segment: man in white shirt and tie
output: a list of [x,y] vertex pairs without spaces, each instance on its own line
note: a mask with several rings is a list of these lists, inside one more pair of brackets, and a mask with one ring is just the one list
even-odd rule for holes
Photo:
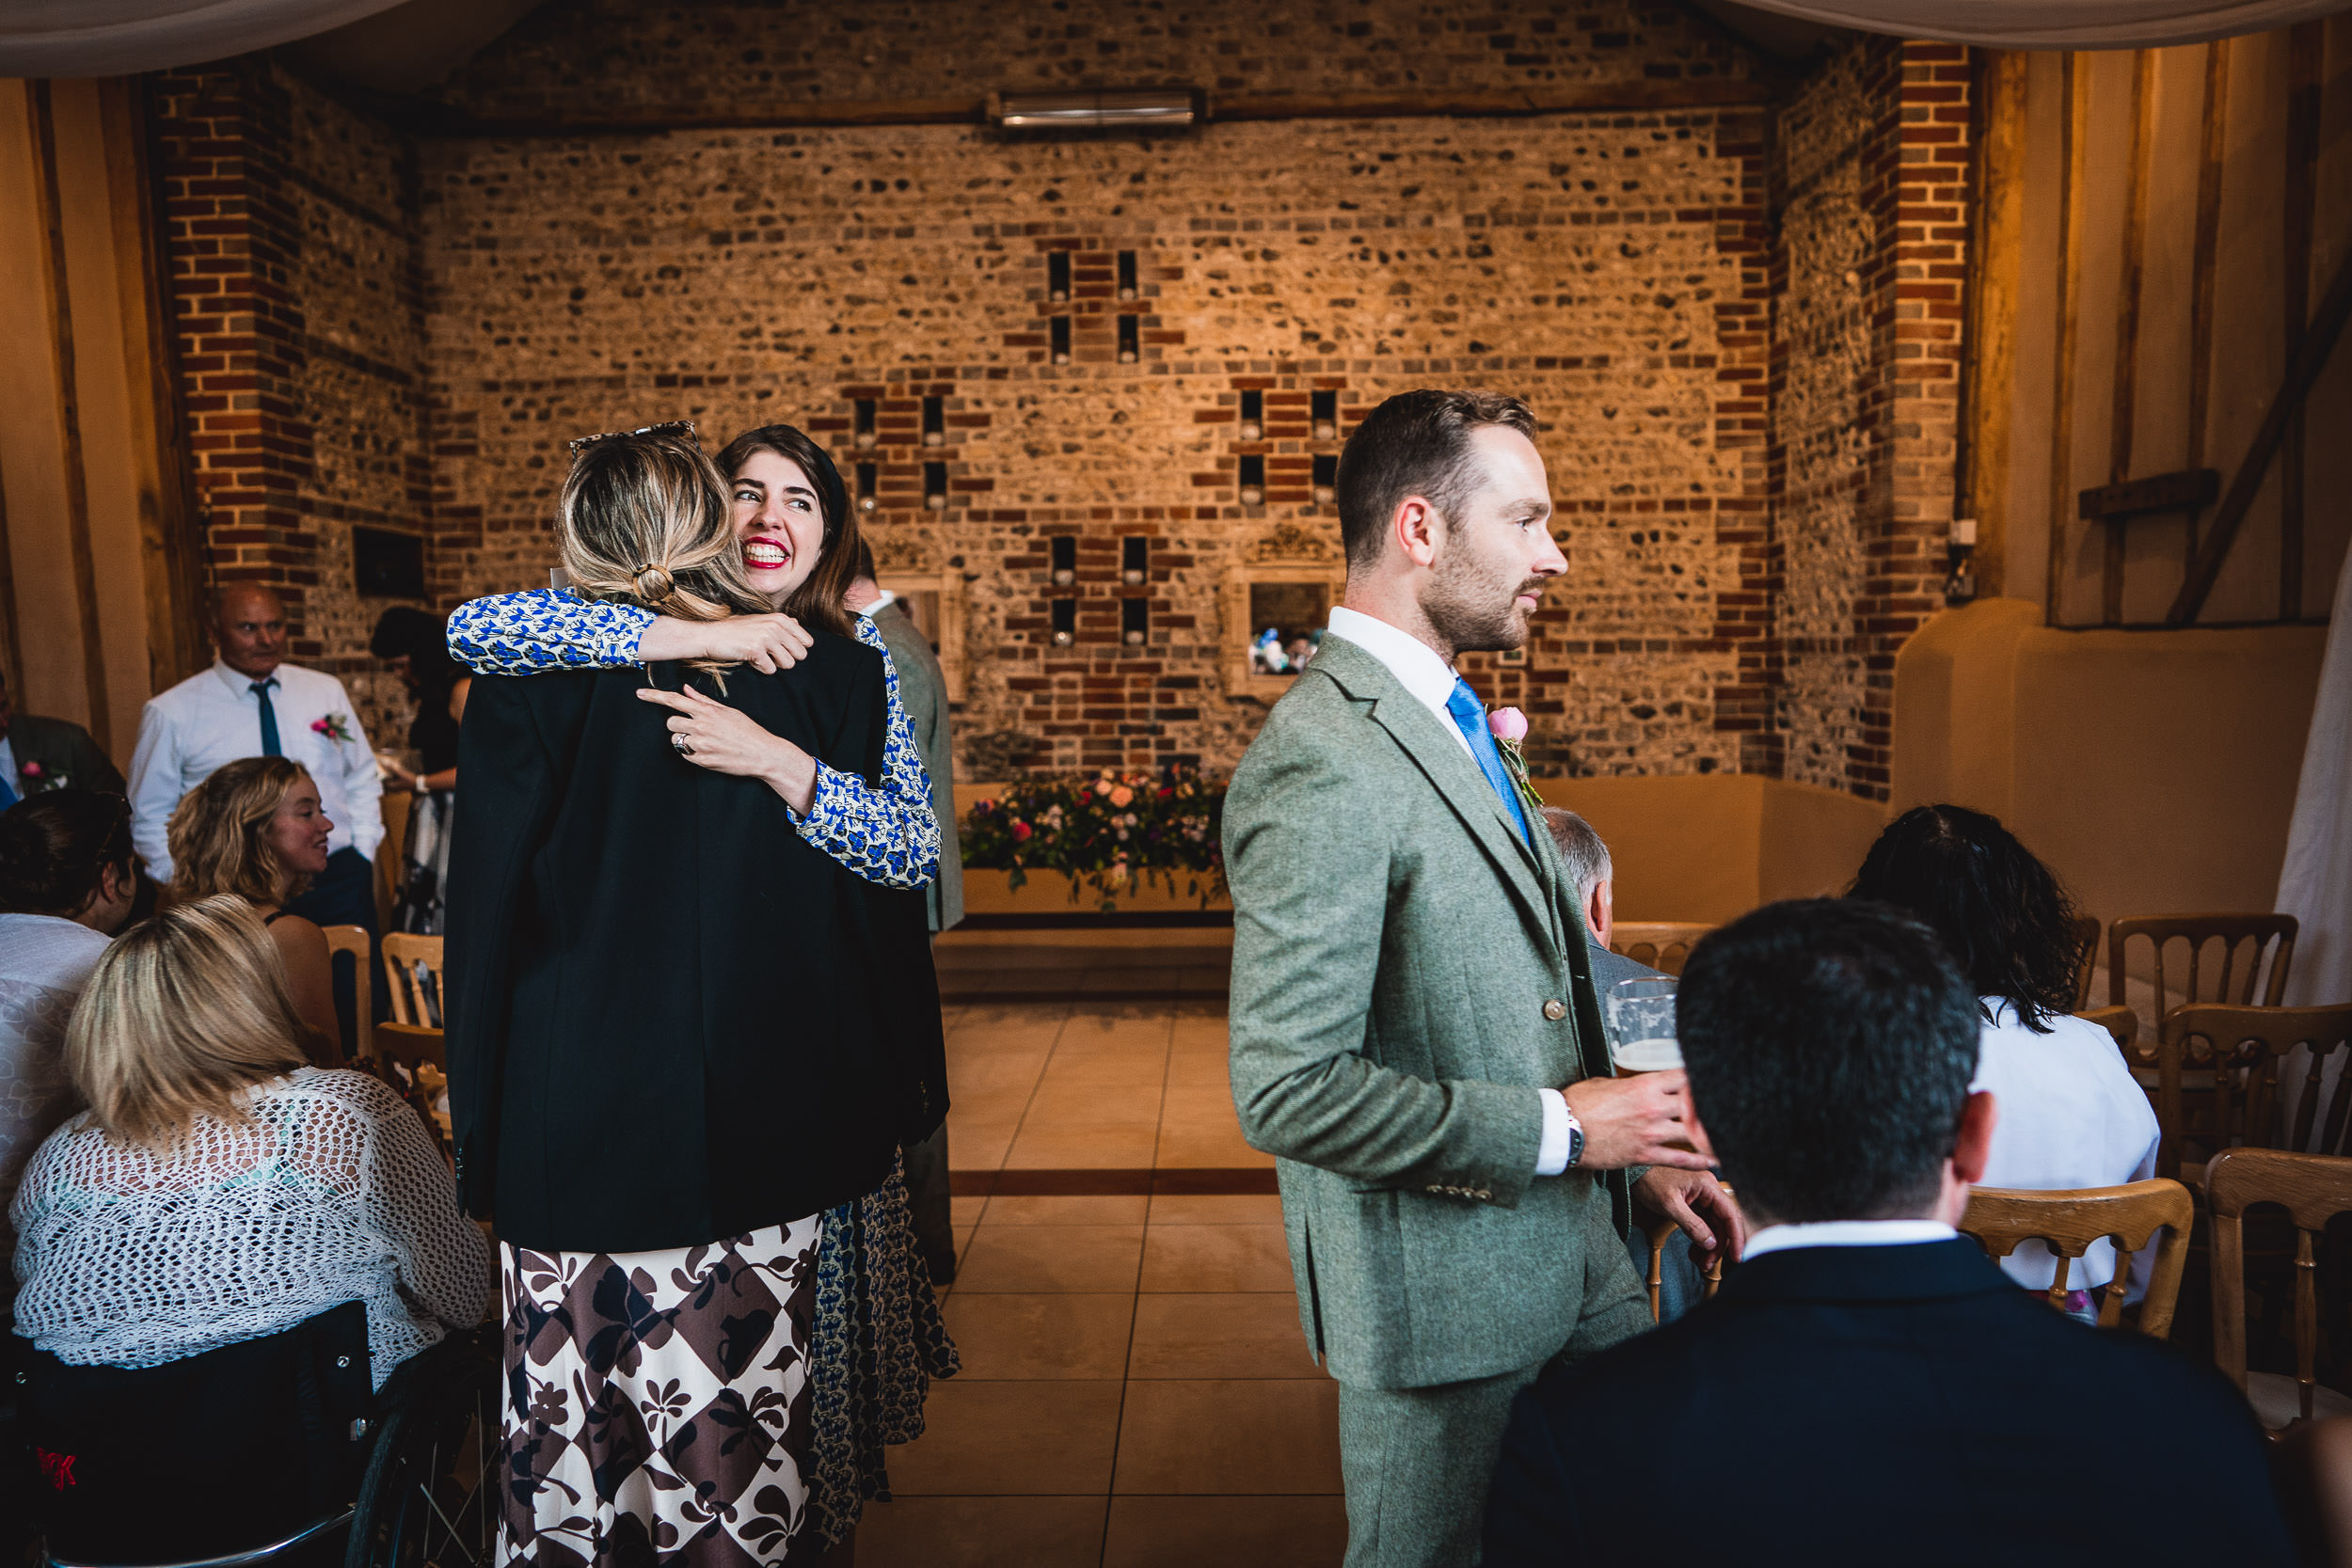
[[334,824],[327,868],[288,910],[322,925],[352,924],[376,929],[373,861],[383,834],[380,777],[355,706],[341,681],[328,674],[284,662],[288,633],[282,601],[273,590],[255,584],[232,584],[215,598],[214,630],[218,654],[212,666],[147,702],[129,775],[134,842],[151,875],[164,882],[172,877],[166,830],[171,813],[186,792],[230,760],[279,754],[304,765],[317,784],[323,810]]

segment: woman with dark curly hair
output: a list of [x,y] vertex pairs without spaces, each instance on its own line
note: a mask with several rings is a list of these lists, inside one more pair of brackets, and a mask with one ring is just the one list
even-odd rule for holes
[[[2121,1184],[2152,1176],[2160,1134],[2153,1110],[2104,1028],[2071,1015],[2080,953],[2072,905],[2056,876],[1993,816],[1948,803],[1915,807],[1886,827],[1867,856],[1849,896],[1892,905],[1920,919],[1936,932],[1979,998],[1982,1022],[1976,1089],[1994,1093],[1998,1117],[1982,1186],[2058,1191]],[[2090,1310],[2089,1290],[2107,1283],[2114,1272],[2112,1245],[2102,1240],[2087,1252],[2071,1275],[2070,1312]],[[2041,1242],[2026,1242],[2000,1264],[2020,1285],[2046,1291],[2055,1274],[2053,1256]]]

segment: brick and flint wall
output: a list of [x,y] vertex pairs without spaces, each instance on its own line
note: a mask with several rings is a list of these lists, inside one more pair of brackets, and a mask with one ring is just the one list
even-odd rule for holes
[[[547,6],[439,90],[441,119],[394,132],[278,71],[241,68],[164,79],[175,288],[217,572],[279,581],[299,597],[308,657],[357,673],[377,604],[352,592],[346,531],[354,520],[427,533],[436,599],[544,583],[567,436],[690,416],[716,441],[756,422],[800,423],[878,481],[866,526],[887,563],[962,573],[969,604],[964,771],[1235,761],[1265,712],[1227,690],[1221,586],[1230,564],[1288,529],[1337,542],[1337,520],[1311,483],[1363,410],[1398,389],[1438,384],[1512,390],[1536,408],[1567,561],[1524,662],[1467,661],[1488,699],[1528,708],[1538,768],[1581,773],[1744,770],[1882,795],[1890,658],[1942,564],[1924,543],[1948,517],[1967,62],[1958,51],[1862,43],[1767,102],[1760,65],[1708,22],[1680,10],[1322,6],[1283,20],[1223,6],[1182,21],[1101,0],[993,40],[910,24],[955,10],[906,1],[829,17],[791,39],[744,7]],[[1180,135],[1010,136],[969,123],[818,127],[753,124],[762,104],[1042,86],[1076,80],[1188,81],[1225,94],[1549,90],[1565,84],[1702,82],[1727,103],[1608,112],[1218,120]],[[1077,538],[1077,641],[1051,643],[1051,537]],[[1122,582],[1119,539],[1151,539],[1148,585]],[[1143,594],[1151,626],[1141,647],[1120,636],[1120,600]],[[1263,439],[1239,440],[1243,393],[1264,399]],[[1308,420],[1314,392],[1334,394],[1338,428],[1320,437]],[[1243,457],[1264,460],[1264,499],[1241,500]],[[1055,256],[1068,258],[1071,299],[1048,297]],[[878,410],[870,447],[851,428],[859,400]],[[589,131],[613,104],[645,125]],[[945,506],[925,502],[930,464],[944,465]],[[1120,298],[1120,254],[1136,258],[1135,297]],[[920,430],[926,398],[944,410],[936,444]]]

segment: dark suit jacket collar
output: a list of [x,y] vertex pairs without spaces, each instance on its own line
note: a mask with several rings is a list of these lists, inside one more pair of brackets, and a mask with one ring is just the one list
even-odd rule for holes
[[1383,727],[1408,754],[1494,861],[1540,928],[1562,946],[1557,879],[1541,847],[1521,837],[1491,783],[1441,721],[1371,652],[1337,634],[1327,634],[1306,673],[1328,677],[1350,700],[1367,705],[1367,716]]
[[1811,1246],[1771,1252],[1727,1272],[1717,1299],[1731,1302],[1806,1302],[1924,1301],[2015,1291],[2017,1287],[1988,1259],[1976,1242],[1963,1235],[1949,1241],[1871,1246]]

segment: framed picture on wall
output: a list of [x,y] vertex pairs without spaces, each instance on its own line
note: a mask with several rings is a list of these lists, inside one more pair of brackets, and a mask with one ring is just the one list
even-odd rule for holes
[[950,703],[965,701],[966,682],[964,580],[961,571],[906,572],[884,570],[878,573],[877,585],[896,595],[940,659]]
[[1311,660],[1323,637],[1331,608],[1338,603],[1345,581],[1343,566],[1315,562],[1263,562],[1236,565],[1227,572],[1223,589],[1222,658],[1229,693],[1271,702],[1282,695]]

